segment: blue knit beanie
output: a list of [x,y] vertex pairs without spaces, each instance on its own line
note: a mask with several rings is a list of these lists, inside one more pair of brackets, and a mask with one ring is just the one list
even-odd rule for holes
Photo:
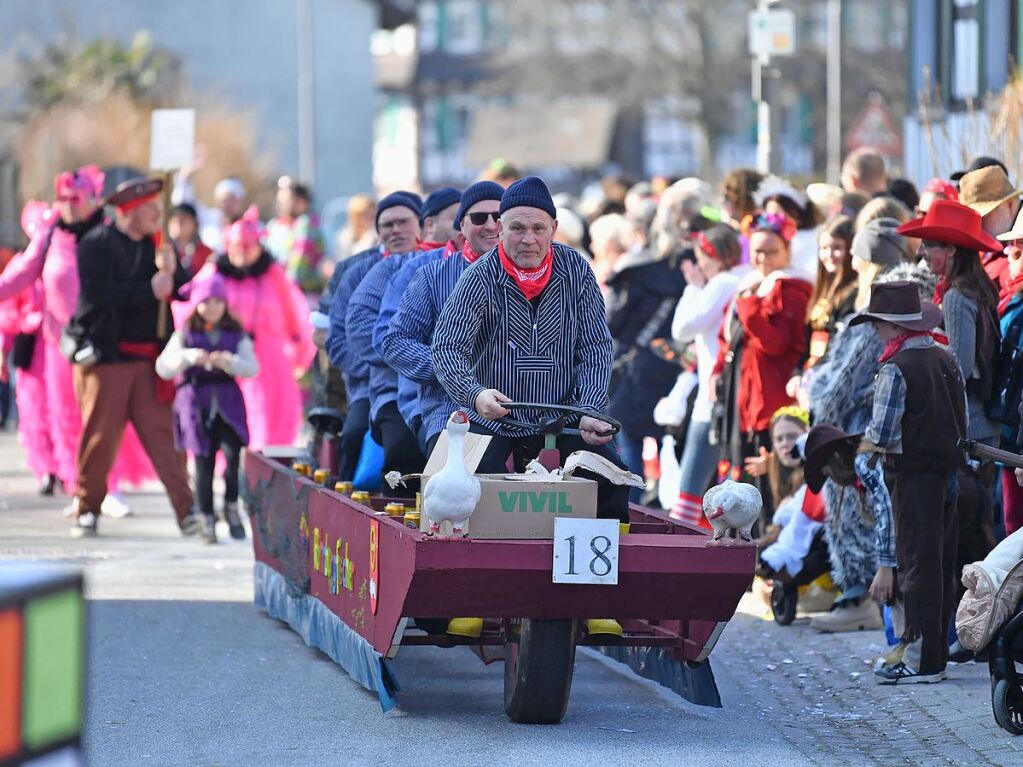
[[548,187],[542,179],[536,176],[527,176],[511,184],[505,191],[501,200],[500,211],[502,215],[508,210],[515,207],[528,207],[537,208],[548,213],[552,218],[556,218],[556,208]]
[[501,185],[491,181],[481,181],[473,184],[464,190],[461,196],[461,203],[456,213],[454,224],[455,231],[460,231],[462,220],[470,208],[480,201],[487,200],[501,201],[505,190]]
[[433,191],[428,195],[423,203],[420,214],[420,223],[423,224],[426,218],[435,216],[450,206],[459,203],[461,196],[461,192],[457,189],[453,187],[446,187],[441,189]]
[[417,194],[407,191],[396,191],[382,198],[377,204],[375,224],[378,229],[380,215],[389,208],[401,206],[408,208],[419,218],[422,206],[422,200]]

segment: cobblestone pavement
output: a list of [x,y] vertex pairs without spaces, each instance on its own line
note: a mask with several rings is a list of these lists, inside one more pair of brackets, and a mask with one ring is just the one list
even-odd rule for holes
[[[783,627],[766,618],[766,608],[748,593],[712,656],[717,677],[727,676],[729,685],[740,691],[744,699],[739,705],[759,706],[765,716],[772,720],[780,733],[812,762],[820,764],[1023,765],[1023,741],[999,729],[992,716],[990,701],[990,683],[986,664],[949,664],[947,681],[934,685],[878,686],[873,675],[873,660],[887,649],[882,630],[827,635],[809,628],[809,617],[799,617],[791,626]],[[725,707],[737,702],[724,700]]]
[[[500,667],[467,663],[452,651],[426,649],[399,659],[399,675],[410,701],[400,720],[404,731],[392,730],[393,717],[381,718],[374,700],[318,656],[303,649],[298,638],[251,609],[251,551],[246,541],[203,547],[176,535],[169,507],[157,485],[127,497],[140,514],[127,520],[103,520],[100,539],[72,542],[57,511],[66,498],[39,498],[12,435],[0,433],[0,558],[54,558],[88,565],[88,590],[96,613],[89,659],[104,670],[94,686],[90,718],[91,752],[105,765],[136,763],[137,742],[146,741],[145,763],[161,764],[161,754],[184,754],[182,742],[195,758],[166,763],[252,764],[258,755],[225,750],[246,741],[217,731],[189,732],[204,704],[215,707],[242,734],[260,720],[252,694],[263,685],[278,685],[294,717],[330,721],[340,747],[370,720],[380,723],[379,748],[421,764],[461,765],[469,754],[497,759],[503,747],[531,761],[592,764],[594,753],[615,754],[617,763],[676,764],[701,756],[699,764],[944,765],[1023,765],[1023,741],[1000,730],[992,718],[986,665],[950,665],[949,679],[941,684],[887,687],[875,684],[871,665],[885,642],[881,631],[826,636],[811,630],[804,616],[787,628],[764,619],[766,607],[747,594],[711,657],[725,708],[697,708],[593,652],[580,652],[569,718],[557,729],[510,727],[499,710]],[[231,631],[244,635],[234,654],[205,658],[188,650],[189,664],[157,675],[145,658],[180,657],[182,625],[209,632],[209,643],[228,642]],[[264,740],[277,748],[258,757],[268,764],[306,764],[321,760],[284,720],[272,724]],[[252,658],[273,663],[302,678],[302,695],[331,703],[308,703],[264,663],[253,667]],[[441,694],[438,677],[450,688],[444,717],[421,703]],[[138,647],[126,655],[118,626],[135,630]],[[457,731],[430,742],[438,721],[458,721]],[[217,690],[225,684],[237,693],[228,706]],[[202,677],[220,680],[210,690],[202,686]],[[125,693],[140,685],[150,690],[143,695]],[[126,663],[116,684],[109,675]],[[213,616],[230,615],[230,626]],[[130,733],[121,725],[137,721]]]

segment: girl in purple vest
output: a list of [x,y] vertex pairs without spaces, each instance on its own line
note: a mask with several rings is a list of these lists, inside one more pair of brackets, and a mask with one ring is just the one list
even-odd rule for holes
[[223,278],[215,274],[193,285],[189,302],[195,307],[182,329],[174,333],[156,363],[157,374],[168,380],[180,376],[174,403],[176,444],[178,449],[193,453],[195,465],[195,493],[203,524],[202,537],[207,542],[216,543],[213,491],[214,466],[218,450],[223,454],[225,463],[224,517],[229,526],[232,539],[244,539],[245,533],[238,511],[240,451],[249,441],[244,400],[235,377],[249,378],[257,375],[259,370],[252,339],[245,334],[237,320],[227,310],[227,293]]

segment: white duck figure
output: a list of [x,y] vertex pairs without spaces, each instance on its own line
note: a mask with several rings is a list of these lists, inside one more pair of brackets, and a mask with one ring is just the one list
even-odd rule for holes
[[754,485],[728,480],[708,490],[703,499],[703,509],[706,517],[714,530],[713,543],[729,545],[734,541],[740,540],[747,543],[751,541],[751,528],[761,513],[763,501],[759,491]]
[[453,535],[462,536],[464,525],[475,509],[480,497],[481,491],[479,480],[465,468],[464,437],[470,428],[466,413],[460,410],[452,413],[447,423],[448,443],[448,454],[446,462],[442,469],[430,478],[423,491],[423,513],[429,518],[431,535],[439,532],[441,522],[448,520],[452,522]]

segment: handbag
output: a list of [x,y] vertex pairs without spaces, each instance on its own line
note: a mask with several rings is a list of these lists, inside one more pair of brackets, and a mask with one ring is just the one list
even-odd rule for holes
[[22,370],[28,369],[31,365],[35,350],[37,337],[37,333],[17,333],[14,338],[10,358],[12,365],[16,368]]

